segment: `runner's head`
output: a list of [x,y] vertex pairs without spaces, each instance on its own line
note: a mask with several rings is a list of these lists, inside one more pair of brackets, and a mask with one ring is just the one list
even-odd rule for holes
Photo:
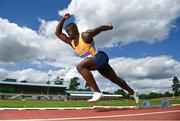
[[72,39],[76,38],[74,37],[77,36],[79,32],[78,31],[77,25],[74,23],[70,23],[66,25],[65,30],[70,38]]

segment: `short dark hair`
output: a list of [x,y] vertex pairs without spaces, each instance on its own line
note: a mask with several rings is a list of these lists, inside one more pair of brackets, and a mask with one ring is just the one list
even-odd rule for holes
[[69,27],[72,28],[74,28],[78,30],[77,25],[74,23],[70,23],[66,25],[65,30]]

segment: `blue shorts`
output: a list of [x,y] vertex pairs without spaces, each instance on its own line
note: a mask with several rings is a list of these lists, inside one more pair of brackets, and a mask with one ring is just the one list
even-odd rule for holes
[[108,55],[104,52],[102,51],[98,51],[98,53],[93,57],[91,58],[95,61],[97,68],[98,69],[99,69],[105,65],[108,64],[109,59]]

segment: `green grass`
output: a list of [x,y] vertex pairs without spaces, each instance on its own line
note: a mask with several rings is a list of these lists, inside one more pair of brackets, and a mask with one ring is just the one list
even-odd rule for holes
[[[28,100],[24,100],[26,101],[20,100],[0,100],[0,107],[14,108],[33,108],[37,107],[41,108],[60,107],[83,107],[100,106],[135,106],[140,105],[142,104],[142,100],[138,103],[140,104],[135,104],[135,102],[133,101],[128,101],[130,100],[124,101],[101,101],[97,103],[89,103],[85,101],[42,101],[34,100],[36,101]],[[159,99],[153,99],[155,100],[150,100],[151,105],[159,105],[161,104],[161,100]],[[180,104],[180,100],[170,100],[170,103],[173,104]]]
[[29,100],[25,101],[17,100],[0,100],[0,107],[11,107],[15,108],[26,107],[83,107],[100,106],[114,106],[135,105],[134,101],[126,101],[128,102],[124,101],[103,101],[96,103],[89,103],[85,101],[33,101]]

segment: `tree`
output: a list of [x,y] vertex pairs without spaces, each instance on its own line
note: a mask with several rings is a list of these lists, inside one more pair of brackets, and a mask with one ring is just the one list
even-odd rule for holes
[[154,98],[158,98],[162,97],[162,94],[160,93],[152,92],[148,94],[147,98],[150,99]]
[[165,92],[164,95],[164,97],[169,97],[173,95],[169,92]]
[[123,96],[125,99],[129,99],[129,96],[131,96],[124,91],[125,90],[120,89],[114,92],[115,94],[119,94]]
[[54,84],[57,85],[63,85],[63,83],[64,79],[59,77],[58,76],[55,80]]
[[179,81],[177,77],[174,77],[172,81],[173,81],[172,90],[176,96],[177,95],[180,93],[180,85]]
[[81,84],[79,83],[78,82],[79,78],[78,77],[75,77],[71,78],[69,86],[70,91],[71,90],[77,90],[79,85]]
[[148,95],[146,94],[140,94],[139,97],[141,99],[148,99]]

